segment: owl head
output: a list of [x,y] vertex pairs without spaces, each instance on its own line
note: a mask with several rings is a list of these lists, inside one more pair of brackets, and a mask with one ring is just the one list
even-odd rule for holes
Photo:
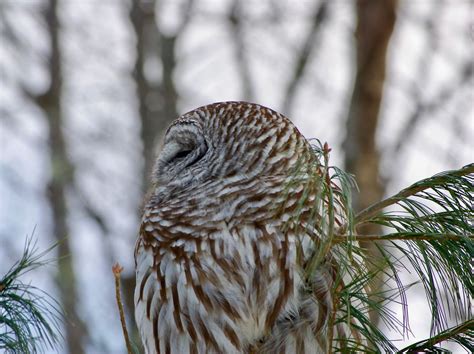
[[212,181],[233,180],[246,180],[266,176],[287,175],[290,168],[302,158],[306,159],[304,152],[309,151],[309,145],[293,124],[284,116],[268,108],[255,104],[243,102],[220,102],[198,108],[183,115],[173,122],[166,132],[162,149],[158,156],[153,173],[154,190],[164,197],[178,190],[190,189]]

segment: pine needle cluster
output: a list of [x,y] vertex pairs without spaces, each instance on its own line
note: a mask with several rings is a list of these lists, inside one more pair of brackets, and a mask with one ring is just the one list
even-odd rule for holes
[[[444,172],[418,182],[392,196],[356,214],[353,209],[351,193],[355,185],[354,177],[329,164],[329,147],[316,140],[313,145],[314,163],[310,170],[317,171],[310,176],[308,190],[318,191],[314,203],[314,214],[325,217],[315,217],[307,229],[316,230],[321,235],[307,269],[308,279],[314,269],[331,259],[337,264],[337,279],[332,290],[335,301],[332,317],[329,322],[330,352],[414,352],[421,350],[436,352],[447,352],[439,344],[451,341],[456,342],[470,352],[474,352],[474,321],[472,317],[472,304],[474,296],[474,282],[472,262],[474,258],[474,164],[456,170]],[[370,311],[377,311],[381,322],[390,330],[398,332],[402,339],[411,333],[408,312],[408,303],[406,291],[416,283],[422,284],[431,312],[427,316],[431,323],[431,337],[402,349],[398,348],[369,316]],[[375,235],[358,234],[359,227],[365,224],[377,224],[382,226],[383,233]],[[368,256],[366,250],[359,245],[359,241],[370,241],[379,249],[379,257]],[[418,278],[415,283],[407,283],[399,276],[402,270],[410,272]],[[351,335],[342,337],[337,334],[336,327],[342,324],[350,328]],[[384,279],[384,286],[375,293],[374,286],[375,278]],[[307,176],[309,170],[305,168],[303,173]]]
[[0,352],[11,353],[42,353],[48,348],[56,349],[61,338],[60,331],[62,316],[59,304],[47,293],[30,284],[22,282],[21,277],[28,273],[51,262],[44,258],[54,246],[44,251],[39,252],[36,244],[31,237],[26,240],[22,258],[14,264],[0,280]]

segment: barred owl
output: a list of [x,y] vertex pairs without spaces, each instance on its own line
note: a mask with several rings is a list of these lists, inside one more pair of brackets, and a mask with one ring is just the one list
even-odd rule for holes
[[137,283],[135,293],[135,316],[146,353],[324,353],[327,346],[328,318],[333,304],[330,291],[335,275],[334,266],[328,261],[308,277],[303,271],[304,264],[317,243],[317,230],[311,230],[309,219],[316,217],[307,205],[317,194],[306,189],[305,181],[308,171],[296,177],[292,171],[310,166],[314,156],[307,141],[287,118],[272,110],[255,104],[240,102],[224,102],[201,107],[178,118],[168,129],[154,169],[152,187],[146,199],[135,255]]

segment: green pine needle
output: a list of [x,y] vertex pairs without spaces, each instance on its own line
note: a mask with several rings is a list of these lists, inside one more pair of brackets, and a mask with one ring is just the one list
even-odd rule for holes
[[60,338],[60,326],[62,318],[59,304],[48,294],[30,284],[24,284],[19,278],[26,273],[50,263],[50,260],[43,260],[44,256],[52,250],[55,246],[39,253],[35,243],[31,237],[26,240],[22,257],[9,270],[0,280],[0,349],[8,353],[41,353],[47,348],[57,348]]
[[474,320],[469,320],[458,326],[453,327],[427,339],[415,343],[397,352],[397,353],[417,353],[421,352],[440,353],[451,353],[450,351],[438,346],[439,343],[444,342],[453,342],[458,344],[469,352],[474,353]]
[[[472,263],[474,256],[474,165],[469,165],[457,170],[444,172],[418,182],[391,197],[373,205],[354,216],[351,193],[355,185],[353,177],[339,169],[328,165],[330,148],[316,140],[313,144],[313,160],[309,169],[302,163],[289,183],[288,191],[306,178],[306,186],[295,214],[288,222],[288,227],[296,228],[308,202],[311,191],[315,196],[311,212],[313,225],[305,225],[307,233],[316,233],[322,237],[315,237],[314,253],[306,264],[305,275],[310,280],[312,272],[331,258],[340,271],[333,292],[336,302],[335,317],[329,320],[329,337],[332,344],[331,352],[394,352],[398,349],[369,318],[369,312],[376,310],[381,320],[389,329],[399,332],[404,339],[410,332],[406,290],[414,284],[405,284],[399,276],[401,270],[413,271],[423,286],[431,311],[431,339],[451,340],[472,349],[472,303],[474,296],[474,281]],[[386,233],[379,235],[357,235],[358,226],[369,223],[381,225]],[[367,257],[365,250],[360,248],[358,241],[373,241],[379,250],[380,258]],[[449,337],[448,323],[454,320],[461,328],[470,323],[470,329]],[[368,297],[373,281],[381,278],[386,280],[383,290]],[[345,323],[353,334],[343,338],[337,337],[335,327]],[[392,311],[394,305],[400,307],[401,320]]]
[[[472,274],[472,260],[474,256],[474,209],[472,204],[474,199],[474,165],[469,165],[459,170],[446,172],[418,182],[387,200],[391,205],[398,206],[397,210],[387,211],[371,207],[357,215],[359,223],[374,223],[382,225],[394,232],[385,235],[381,235],[381,239],[390,239],[390,244],[405,256],[417,274],[425,290],[432,312],[431,329],[432,335],[439,331],[447,328],[449,318],[453,317],[460,320],[466,320],[472,317],[472,301],[474,293],[474,278]],[[387,202],[381,202],[379,206],[387,207]]]

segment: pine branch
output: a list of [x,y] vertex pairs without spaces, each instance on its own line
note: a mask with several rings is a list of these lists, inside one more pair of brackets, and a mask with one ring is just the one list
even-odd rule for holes
[[45,348],[56,349],[61,338],[60,327],[62,320],[62,315],[59,304],[47,293],[29,284],[25,284],[20,280],[21,276],[35,269],[49,264],[51,260],[43,259],[56,245],[49,248],[44,251],[39,252],[31,236],[26,241],[22,257],[9,270],[0,280],[0,351],[4,349],[6,353],[34,353],[43,352]]
[[[470,165],[458,170],[445,172],[418,182],[397,194],[368,208],[356,216],[354,228],[364,223],[377,223],[393,231],[384,235],[352,236],[358,241],[363,239],[383,241],[389,241],[390,248],[380,249],[384,258],[379,271],[388,266],[388,272],[384,271],[389,279],[394,279],[400,267],[410,267],[414,269],[424,289],[432,313],[431,334],[435,333],[446,328],[450,316],[461,322],[472,317],[471,305],[474,292],[471,261],[474,254],[473,224],[474,214],[472,206],[474,187],[474,166]],[[405,285],[397,280],[398,295],[401,299],[405,290]],[[397,253],[402,255],[403,260],[398,261],[399,267],[392,267],[393,260],[398,258]],[[335,241],[344,244],[344,237],[337,237]],[[384,211],[389,206],[397,209],[389,211]],[[380,337],[381,343],[385,341]]]
[[[471,304],[474,292],[474,281],[472,277],[472,260],[474,253],[474,242],[472,236],[474,232],[474,210],[472,205],[474,198],[474,165],[469,165],[458,170],[445,172],[423,180],[402,191],[395,196],[381,202],[361,213],[355,219],[361,223],[377,223],[394,231],[380,239],[389,238],[391,246],[402,254],[417,274],[424,289],[432,311],[432,321],[431,330],[433,334],[447,327],[449,314],[460,320],[471,317]],[[386,211],[379,207],[394,206],[398,210]]]
[[436,346],[440,343],[448,341],[455,342],[464,347],[469,352],[474,353],[474,320],[469,320],[458,326],[451,328],[427,339],[415,343],[397,352],[398,353],[411,353],[428,352],[437,353],[435,352],[444,353],[449,353],[450,351]]
[[[401,270],[414,271],[419,283],[423,286],[432,315],[431,324],[432,342],[449,336],[454,332],[446,331],[450,319],[454,319],[461,329],[472,324],[472,303],[474,295],[474,282],[471,263],[474,256],[474,164],[456,170],[444,172],[418,182],[391,197],[371,206],[354,216],[351,193],[355,183],[352,176],[337,168],[328,165],[329,148],[316,140],[310,166],[299,166],[288,188],[306,179],[307,183],[294,215],[288,220],[288,227],[300,227],[302,218],[311,199],[313,203],[309,225],[305,225],[305,232],[311,235],[314,242],[314,253],[306,263],[305,276],[310,280],[314,271],[329,259],[333,259],[339,270],[332,290],[335,311],[329,320],[328,337],[331,351],[340,352],[380,351],[385,352],[397,352],[395,344],[384,335],[370,319],[369,312],[375,310],[380,314],[380,321],[403,337],[410,331],[406,290],[415,283],[405,284],[399,276]],[[361,224],[373,223],[383,226],[384,234],[360,235],[356,230]],[[359,246],[359,241],[373,241],[380,253],[380,259],[368,258],[364,249]],[[372,291],[375,279],[381,279],[381,274],[386,281],[384,288],[376,293]],[[335,327],[348,325],[350,336],[341,337]],[[470,340],[470,332],[454,337],[461,344]],[[399,318],[392,309],[395,305],[400,306],[403,317]],[[382,248],[380,241],[385,241]]]
[[469,164],[458,170],[444,172],[418,182],[403,190],[393,196],[375,204],[374,204],[357,214],[354,221],[359,224],[366,222],[379,213],[385,208],[391,205],[395,204],[404,199],[430,188],[435,185],[442,185],[453,178],[466,176],[474,173],[474,164]]
[[[441,242],[446,241],[461,241],[466,238],[474,241],[474,235],[462,235],[446,233],[423,233],[425,234],[405,232],[407,233],[393,233],[382,235],[352,235],[355,241],[394,241],[398,240],[407,241],[437,241]],[[333,244],[346,243],[349,235],[336,235],[333,240]]]

